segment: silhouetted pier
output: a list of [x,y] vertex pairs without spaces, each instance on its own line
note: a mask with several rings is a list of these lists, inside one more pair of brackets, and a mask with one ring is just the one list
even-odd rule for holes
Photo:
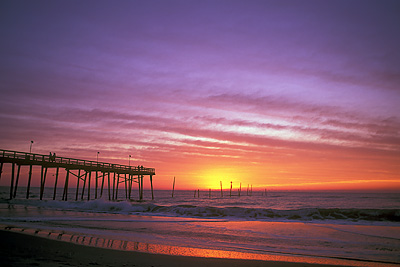
[[[26,197],[28,200],[31,184],[33,166],[41,166],[40,187],[40,199],[44,198],[43,197],[47,173],[48,168],[56,168],[54,187],[53,200],[56,199],[56,192],[60,167],[66,170],[62,200],[67,201],[70,179],[76,176],[76,195],[75,200],[84,199],[86,186],[87,184],[87,199],[91,200],[90,192],[91,188],[92,174],[93,174],[95,185],[95,199],[103,196],[104,183],[106,177],[108,182],[108,196],[109,200],[116,200],[118,195],[119,183],[125,183],[125,195],[126,199],[131,199],[131,195],[133,183],[138,183],[139,199],[143,200],[143,180],[144,176],[148,175],[150,179],[152,198],[154,200],[152,178],[155,173],[155,168],[146,168],[142,166],[131,166],[70,158],[60,157],[53,155],[45,155],[7,150],[0,150],[0,180],[2,173],[4,163],[11,163],[10,199],[16,197],[20,175],[21,166],[29,166],[29,175],[27,185]],[[83,183],[80,189],[80,182]],[[82,191],[79,197],[79,190]]]

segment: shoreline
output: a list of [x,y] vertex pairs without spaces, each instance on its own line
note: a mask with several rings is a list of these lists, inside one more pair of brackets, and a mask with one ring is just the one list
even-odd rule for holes
[[41,266],[45,267],[56,266],[97,266],[120,267],[133,266],[137,267],[154,266],[166,267],[173,266],[189,266],[193,267],[202,266],[212,267],[231,266],[260,266],[283,267],[293,267],[308,266],[312,267],[331,266],[336,265],[330,265],[273,261],[230,259],[177,256],[130,251],[126,251],[94,247],[55,240],[38,236],[4,230],[0,230],[0,235],[2,242],[0,242],[0,260],[3,266]]

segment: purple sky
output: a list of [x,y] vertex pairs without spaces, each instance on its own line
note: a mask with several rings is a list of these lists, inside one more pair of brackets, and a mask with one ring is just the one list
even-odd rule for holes
[[[247,173],[260,173],[264,166],[266,176],[253,181],[260,186],[278,185],[279,173],[290,173],[288,183],[340,183],[352,176],[349,165],[369,167],[365,172],[355,175],[353,179],[382,180],[399,187],[400,137],[400,1],[141,1],[0,1],[0,148],[28,152],[30,140],[34,140],[34,152],[47,154],[51,150],[62,156],[95,159],[98,150],[103,160],[126,164],[128,154],[135,163],[156,168],[159,180],[181,175],[195,184],[202,178],[199,169],[222,169],[228,172],[236,166],[251,166]],[[322,162],[316,175],[311,174],[322,154],[338,167],[329,170]],[[313,159],[308,168],[303,161],[305,156]],[[340,153],[346,153],[346,159],[341,159]],[[289,164],[286,171],[282,162]],[[338,172],[337,177],[327,173]]]

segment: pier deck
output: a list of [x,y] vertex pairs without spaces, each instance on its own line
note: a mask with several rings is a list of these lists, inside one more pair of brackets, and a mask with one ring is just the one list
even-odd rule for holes
[[[131,199],[132,182],[138,183],[139,193],[139,199],[143,200],[143,177],[147,175],[150,177],[151,190],[152,194],[152,199],[154,199],[152,180],[153,175],[155,175],[155,169],[141,166],[131,166],[78,159],[62,157],[51,155],[46,155],[0,149],[0,180],[4,163],[8,163],[12,164],[10,187],[10,199],[15,198],[17,190],[21,166],[30,166],[26,198],[29,198],[29,193],[32,176],[32,166],[41,166],[40,195],[40,199],[42,199],[46,180],[47,168],[57,168],[56,174],[53,199],[56,197],[56,190],[59,173],[59,169],[62,168],[66,170],[66,174],[64,187],[63,200],[67,200],[69,177],[75,176],[77,178],[76,199],[77,201],[79,188],[82,192],[81,197],[82,200],[85,193],[86,182],[88,185],[87,195],[90,200],[90,188],[92,172],[96,174],[95,181],[96,187],[95,198],[97,198],[99,180],[101,180],[101,186],[100,197],[102,196],[104,187],[104,178],[108,176],[108,191],[109,199],[113,200],[117,199],[118,191],[118,187],[120,183],[125,183],[126,199]],[[113,174],[113,182],[111,186],[110,175]],[[83,186],[80,188],[78,182],[83,181]],[[15,166],[18,166],[16,178],[15,175]],[[79,171],[77,174],[72,171]]]

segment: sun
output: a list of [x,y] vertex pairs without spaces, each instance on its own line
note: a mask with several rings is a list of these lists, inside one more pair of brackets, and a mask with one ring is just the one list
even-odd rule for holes
[[239,186],[240,180],[240,175],[238,171],[233,168],[217,167],[219,168],[214,168],[208,169],[202,172],[199,176],[198,187],[204,189],[220,189],[222,184],[223,189],[230,188],[231,182]]

